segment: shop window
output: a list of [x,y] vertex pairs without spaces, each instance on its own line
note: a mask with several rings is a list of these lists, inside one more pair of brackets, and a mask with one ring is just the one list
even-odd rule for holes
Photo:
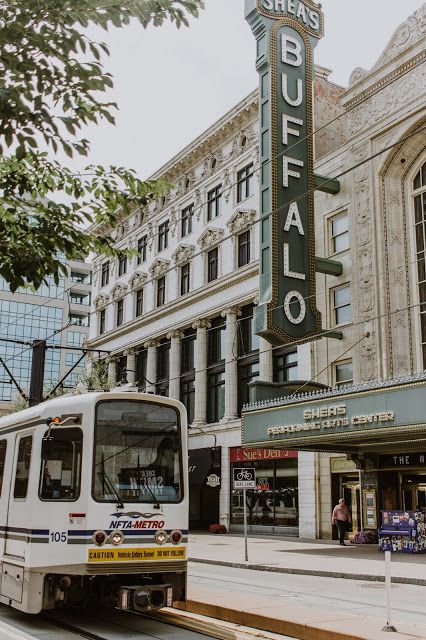
[[215,248],[208,252],[207,257],[207,278],[208,282],[212,282],[218,278],[218,248]]
[[221,211],[221,201],[222,195],[221,190],[222,186],[221,184],[208,192],[207,197],[207,220],[208,222],[216,218],[220,215]]
[[254,182],[253,173],[253,162],[248,165],[240,170],[237,174],[237,201],[238,203],[253,195],[253,186]]
[[343,385],[352,384],[353,382],[353,367],[352,360],[348,360],[346,361],[337,363],[334,365],[334,369],[335,377],[334,375],[335,382],[335,386],[339,387]]
[[181,236],[182,238],[191,234],[192,232],[193,222],[194,208],[194,204],[191,204],[182,210],[181,219]]
[[347,212],[335,216],[329,221],[330,227],[331,249],[332,254],[337,253],[347,250],[349,247],[349,239],[348,216]]
[[106,286],[109,282],[110,272],[110,261],[103,263],[101,269],[101,287],[102,287]]
[[[297,458],[293,458],[273,460],[267,459],[259,459],[248,462],[232,462],[232,467],[248,467],[255,468],[256,472],[257,490],[247,490],[246,495],[247,514],[248,524],[253,526],[264,527],[278,526],[287,527],[298,527],[298,479]],[[244,499],[242,490],[233,490],[231,502],[231,524],[238,525],[243,525]]]
[[19,442],[17,461],[15,476],[14,493],[14,499],[25,499],[27,496],[32,450],[32,436],[22,436]]
[[274,382],[290,382],[298,379],[298,367],[297,350],[287,351],[281,349],[273,352],[273,378]]
[[238,267],[246,266],[250,261],[250,231],[248,230],[238,235]]
[[351,290],[350,285],[344,285],[344,286],[337,288],[332,291],[332,298],[333,310],[334,324],[337,325],[345,324],[351,322],[352,317],[351,300]]

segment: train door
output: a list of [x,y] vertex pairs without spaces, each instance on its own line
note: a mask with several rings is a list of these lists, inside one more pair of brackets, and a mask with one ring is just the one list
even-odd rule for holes
[[[3,531],[7,520],[8,504],[9,495],[8,488],[8,484],[4,480],[11,477],[12,458],[13,452],[10,447],[10,442],[8,448],[8,441],[6,437],[2,437],[0,440],[0,530]],[[4,536],[0,536],[0,557],[4,552]]]
[[34,437],[33,432],[26,431],[18,434],[15,439],[14,462],[9,490],[9,496],[6,527],[5,548],[5,554],[19,557],[25,559],[26,551],[28,547],[28,542],[31,535],[31,515],[32,511],[28,504],[30,489],[30,476]]

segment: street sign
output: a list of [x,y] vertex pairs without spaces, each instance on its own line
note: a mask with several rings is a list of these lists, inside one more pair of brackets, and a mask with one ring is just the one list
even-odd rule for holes
[[234,489],[256,489],[256,473],[254,468],[233,468],[233,481]]

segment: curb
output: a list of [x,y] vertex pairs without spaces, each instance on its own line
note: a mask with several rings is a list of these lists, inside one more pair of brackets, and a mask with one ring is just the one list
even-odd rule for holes
[[[354,580],[376,582],[384,582],[386,578],[382,575],[378,575],[336,572],[331,571],[268,566],[264,565],[242,563],[217,560],[209,560],[198,558],[188,558],[189,562],[222,566],[234,568],[258,571],[278,573],[298,575],[304,575]],[[399,584],[406,584],[420,586],[426,586],[426,579],[400,577],[396,576],[392,578],[392,583]]]

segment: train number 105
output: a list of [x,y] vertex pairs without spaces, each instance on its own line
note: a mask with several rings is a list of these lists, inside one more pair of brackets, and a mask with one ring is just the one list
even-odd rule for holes
[[52,531],[50,534],[50,538],[52,542],[66,542],[67,539],[66,532]]

